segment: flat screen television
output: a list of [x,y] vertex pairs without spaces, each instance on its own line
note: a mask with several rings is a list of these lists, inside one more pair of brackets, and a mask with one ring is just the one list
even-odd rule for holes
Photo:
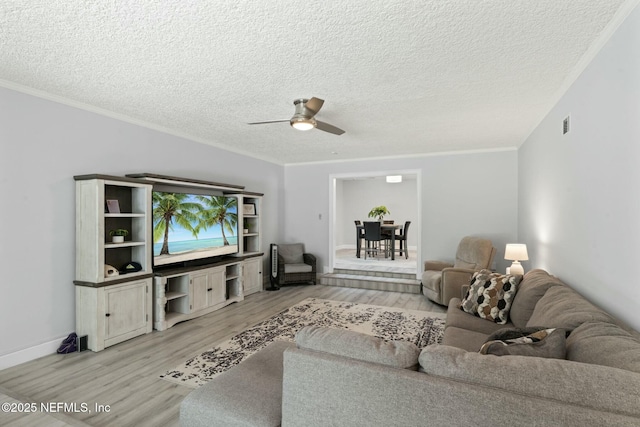
[[153,261],[154,267],[175,265],[180,264],[186,265],[191,262],[233,254],[239,252],[238,237],[238,226],[237,197],[222,195],[197,194],[188,192],[171,192],[154,190],[152,194],[153,222]]

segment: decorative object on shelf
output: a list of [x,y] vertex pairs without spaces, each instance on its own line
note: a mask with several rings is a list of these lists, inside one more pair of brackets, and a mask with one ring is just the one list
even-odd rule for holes
[[383,206],[378,206],[371,209],[367,216],[370,218],[376,218],[376,216],[380,222],[384,219],[384,215],[390,215],[390,211],[386,208],[388,207],[381,205]]
[[256,215],[256,209],[255,204],[251,203],[247,203],[243,205],[243,214],[246,215]]
[[127,273],[138,272],[142,270],[142,267],[140,263],[135,262],[131,261],[123,265],[120,269],[120,273],[125,274]]
[[124,242],[124,238],[129,234],[129,231],[125,229],[117,229],[113,230],[110,230],[109,235],[112,236],[112,242],[115,243],[122,243]]
[[527,251],[526,244],[507,244],[505,251],[505,259],[514,261],[511,266],[507,268],[507,274],[516,275],[524,275],[524,270],[519,261],[528,261],[528,255]]
[[243,230],[243,234],[247,234],[249,233],[249,229],[248,228],[244,228]]
[[108,213],[121,213],[118,200],[109,199],[106,201],[107,209]]
[[105,263],[104,270],[104,276],[107,277],[114,277],[119,275],[119,271],[114,267],[110,265],[106,264]]

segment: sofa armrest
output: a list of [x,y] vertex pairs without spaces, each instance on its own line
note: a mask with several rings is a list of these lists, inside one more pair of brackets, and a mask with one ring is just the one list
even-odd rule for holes
[[446,268],[451,267],[453,267],[453,264],[441,261],[428,260],[424,262],[424,269],[425,271],[429,270],[434,271],[441,271]]
[[460,298],[462,293],[462,286],[469,285],[472,277],[477,270],[460,268],[445,268],[442,272],[442,283],[441,285],[443,300],[447,305],[451,298]]

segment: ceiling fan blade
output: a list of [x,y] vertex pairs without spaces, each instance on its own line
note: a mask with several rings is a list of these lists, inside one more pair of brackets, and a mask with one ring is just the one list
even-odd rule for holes
[[305,108],[310,111],[315,116],[322,107],[324,102],[324,100],[314,97],[310,98],[305,104]]
[[246,123],[250,125],[262,124],[266,124],[284,122],[290,122],[290,119],[285,119],[283,120],[273,120],[256,122]]
[[317,129],[337,135],[341,135],[345,133],[345,131],[337,127],[327,123],[319,121],[316,120],[316,129]]

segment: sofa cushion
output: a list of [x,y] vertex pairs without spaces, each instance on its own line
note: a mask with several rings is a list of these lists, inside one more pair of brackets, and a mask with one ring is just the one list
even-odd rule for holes
[[284,272],[287,273],[304,273],[311,272],[313,271],[313,267],[311,265],[303,263],[301,264],[295,263],[297,264],[285,264],[284,267]]
[[510,320],[516,327],[521,328],[525,327],[534,310],[537,303],[550,287],[558,285],[562,285],[562,282],[554,276],[550,275],[545,271],[540,269],[535,269],[526,273],[518,286],[518,290],[511,305],[510,315]]
[[291,244],[278,244],[278,253],[283,259],[285,264],[304,264],[304,245],[301,243],[295,243]]
[[504,324],[498,324],[490,322],[468,313],[460,309],[461,302],[460,298],[451,298],[447,312],[446,323],[446,328],[455,327],[481,333],[487,336],[501,329],[514,326],[510,323]]
[[[640,415],[640,374],[598,365],[592,365],[564,360],[533,357],[483,355],[476,352],[469,352],[444,345],[432,345],[424,348],[419,357],[420,371],[430,375],[453,379],[468,384],[476,384],[505,390],[521,394],[525,400],[535,396],[607,411],[635,416]],[[487,402],[494,405],[498,406],[496,402]]]
[[493,253],[494,249],[491,240],[478,237],[467,236],[462,238],[457,247],[454,265],[455,268],[462,268],[475,270],[489,267],[493,257]]
[[561,329],[548,329],[529,328],[525,329],[508,329],[499,331],[488,338],[487,342],[481,347],[479,352],[482,354],[490,354],[499,356],[514,355],[540,357],[564,359],[566,354],[566,344],[565,331]]
[[576,292],[567,286],[555,286],[550,288],[538,302],[526,326],[530,327],[537,326],[552,328],[561,328],[571,331],[583,323],[588,322],[603,322],[614,323],[614,319],[606,313],[589,302]]
[[[466,351],[474,352],[478,352],[487,339],[487,334],[460,328],[449,326],[445,330],[442,340],[442,345],[450,346],[462,349]],[[485,323],[489,323],[477,318],[476,319]]]
[[415,344],[404,341],[386,341],[380,338],[348,330],[314,326],[309,326],[301,329],[296,335],[295,340],[298,347],[311,350],[324,352],[336,355],[385,365],[396,368],[417,370],[419,350]]
[[608,323],[587,322],[579,326],[571,332],[567,340],[567,359],[579,362],[609,366],[640,373],[640,341],[628,332],[616,325]]
[[484,269],[473,274],[469,289],[461,302],[461,309],[468,313],[496,323],[503,324],[507,323],[509,311],[518,286],[522,278],[520,275],[504,275]]

